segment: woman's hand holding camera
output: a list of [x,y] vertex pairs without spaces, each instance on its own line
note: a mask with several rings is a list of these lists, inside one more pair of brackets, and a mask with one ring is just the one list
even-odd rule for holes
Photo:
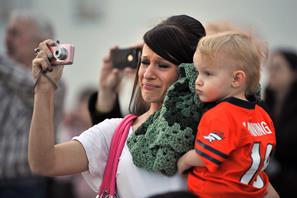
[[57,84],[59,81],[62,75],[64,65],[63,67],[62,65],[56,66],[52,66],[50,61],[53,57],[52,51],[50,49],[51,46],[55,46],[58,44],[52,40],[45,40],[39,44],[38,48],[35,49],[36,57],[33,59],[32,64],[32,73],[33,77],[36,82],[35,87],[48,89],[51,88],[56,88]]

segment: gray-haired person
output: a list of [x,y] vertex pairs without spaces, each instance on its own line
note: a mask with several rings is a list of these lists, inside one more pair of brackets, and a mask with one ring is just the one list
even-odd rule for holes
[[[0,55],[0,197],[7,197],[11,198],[16,197],[46,197],[46,178],[32,174],[28,164],[28,136],[33,108],[33,94],[34,81],[31,74],[32,60],[34,57],[34,49],[40,42],[46,38],[54,38],[53,27],[46,18],[30,10],[16,10],[12,12],[8,22],[5,34],[6,55]],[[58,129],[59,121],[62,120],[62,115],[65,91],[65,87],[62,82],[56,93],[55,110],[55,122],[54,127],[56,132]]]

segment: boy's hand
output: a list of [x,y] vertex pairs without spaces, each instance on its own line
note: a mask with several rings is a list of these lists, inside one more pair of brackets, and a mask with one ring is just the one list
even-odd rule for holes
[[177,165],[178,169],[178,173],[181,175],[185,176],[187,174],[187,170],[192,167],[188,165],[187,162],[186,157],[187,153],[183,155],[183,157],[182,155],[178,161]]
[[179,158],[177,165],[178,169],[178,173],[182,175],[185,174],[186,174],[187,170],[191,169],[190,168],[199,166],[201,167],[205,167],[205,166],[204,162],[200,159],[200,156],[196,153],[195,149],[193,149],[189,151]]

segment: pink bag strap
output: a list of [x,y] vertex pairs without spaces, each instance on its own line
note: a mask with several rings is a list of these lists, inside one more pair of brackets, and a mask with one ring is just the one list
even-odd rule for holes
[[121,122],[116,128],[111,141],[108,158],[104,172],[103,180],[100,187],[97,197],[101,198],[110,197],[118,197],[116,194],[116,176],[119,160],[119,158],[122,152],[124,145],[125,145],[128,134],[133,121],[137,116],[132,114],[127,114]]

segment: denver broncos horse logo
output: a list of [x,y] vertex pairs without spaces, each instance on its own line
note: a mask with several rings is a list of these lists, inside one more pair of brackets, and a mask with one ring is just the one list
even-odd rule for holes
[[221,132],[210,132],[207,136],[203,136],[204,138],[205,139],[209,141],[210,142],[217,140],[221,140],[224,139],[224,134]]

